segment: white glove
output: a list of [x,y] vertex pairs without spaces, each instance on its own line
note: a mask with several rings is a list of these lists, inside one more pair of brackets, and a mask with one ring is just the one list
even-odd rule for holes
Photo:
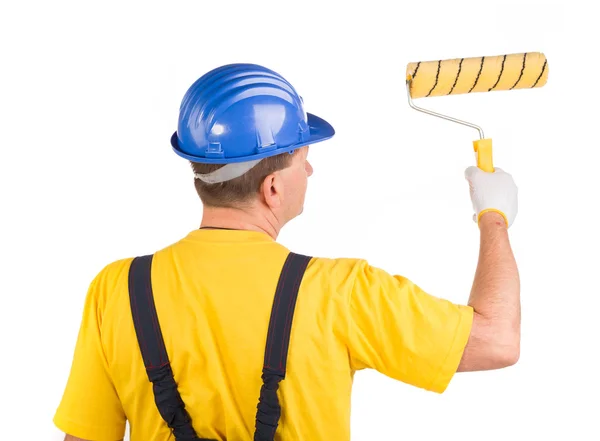
[[465,178],[469,182],[471,199],[475,213],[474,220],[478,223],[480,218],[485,212],[494,211],[502,215],[509,227],[513,224],[518,210],[518,189],[511,175],[496,167],[493,173],[485,172],[477,167],[471,166],[466,169],[465,174]]

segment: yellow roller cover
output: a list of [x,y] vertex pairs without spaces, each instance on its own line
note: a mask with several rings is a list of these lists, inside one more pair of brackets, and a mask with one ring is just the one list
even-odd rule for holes
[[537,52],[524,53],[485,57],[479,57],[408,63],[407,69],[407,80],[412,80],[410,89],[411,97],[416,98],[460,94],[475,92],[483,92],[541,87],[546,84],[548,77],[548,64],[544,54]]

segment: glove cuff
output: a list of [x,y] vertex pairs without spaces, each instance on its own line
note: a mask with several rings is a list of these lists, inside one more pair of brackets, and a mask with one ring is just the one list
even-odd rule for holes
[[487,209],[485,209],[480,212],[477,217],[477,223],[479,226],[479,222],[483,214],[487,213],[488,212],[495,212],[499,214],[504,218],[506,225],[507,228],[509,228],[509,222],[506,215],[501,211],[497,209],[491,208]]

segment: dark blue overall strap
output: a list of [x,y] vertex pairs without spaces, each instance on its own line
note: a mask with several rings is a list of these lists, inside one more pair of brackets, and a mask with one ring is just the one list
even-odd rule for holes
[[254,441],[273,441],[281,413],[281,408],[277,394],[280,381],[285,378],[287,357],[295,305],[301,282],[311,257],[297,254],[290,253],[285,262],[278,283],[273,303],[267,337],[262,375],[263,384],[261,388],[259,402],[257,407],[256,422]]
[[178,391],[168,357],[158,319],[152,290],[151,277],[152,255],[137,257],[132,261],[129,273],[129,289],[130,303],[134,326],[142,356],[149,380],[152,382],[155,402],[160,414],[172,431],[176,441],[210,441],[210,440],[198,438],[192,426],[190,417],[185,408],[184,403]]

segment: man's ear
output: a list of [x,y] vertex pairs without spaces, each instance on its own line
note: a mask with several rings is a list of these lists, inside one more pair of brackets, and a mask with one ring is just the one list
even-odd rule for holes
[[265,178],[261,186],[261,191],[262,197],[266,204],[272,209],[278,208],[282,205],[283,199],[283,182],[280,175],[277,173],[272,173]]

